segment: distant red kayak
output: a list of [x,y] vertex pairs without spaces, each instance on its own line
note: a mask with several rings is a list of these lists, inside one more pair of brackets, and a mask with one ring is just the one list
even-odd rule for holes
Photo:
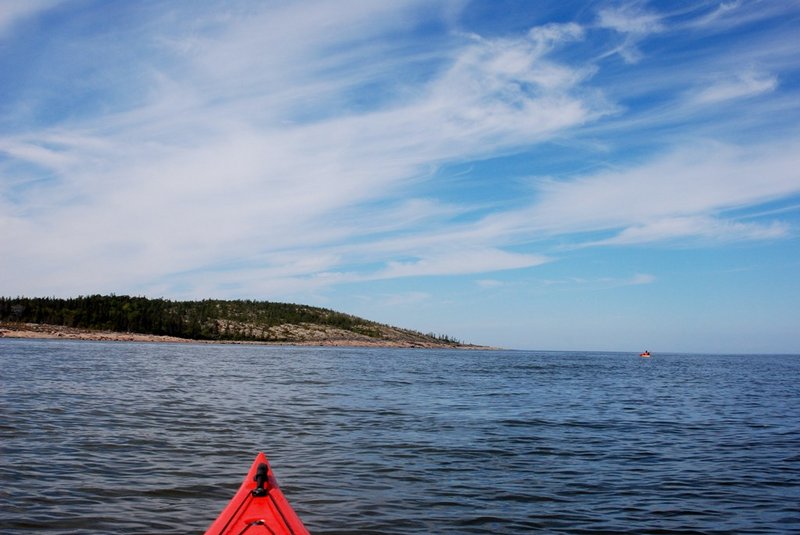
[[308,535],[309,533],[286,499],[279,487],[264,453],[259,453],[256,458],[242,484],[230,502],[205,533],[205,535],[226,535],[230,534],[255,535],[263,534],[280,535]]

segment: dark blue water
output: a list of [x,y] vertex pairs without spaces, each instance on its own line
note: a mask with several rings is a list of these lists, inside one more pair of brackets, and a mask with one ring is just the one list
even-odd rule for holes
[[3,533],[202,533],[232,495],[259,449],[266,452],[287,497],[312,533],[460,534],[464,533],[800,533],[800,356],[655,355],[647,360],[632,354],[393,350],[32,341],[0,339],[0,525]]

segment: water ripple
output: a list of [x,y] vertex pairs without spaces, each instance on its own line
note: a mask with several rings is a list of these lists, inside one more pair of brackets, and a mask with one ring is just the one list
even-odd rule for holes
[[320,534],[525,533],[800,533],[800,357],[657,355],[649,360],[626,354],[426,351],[0,340],[0,522],[4,533],[202,533],[232,495],[258,449],[266,451],[289,498],[311,531]]

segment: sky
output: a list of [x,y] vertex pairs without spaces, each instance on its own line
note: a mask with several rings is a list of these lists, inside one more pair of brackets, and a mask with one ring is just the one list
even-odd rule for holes
[[610,1],[302,0],[248,1],[0,0],[0,296],[73,296],[110,293],[172,299],[250,299],[309,304],[467,342],[515,349],[799,353],[800,337],[800,1]]

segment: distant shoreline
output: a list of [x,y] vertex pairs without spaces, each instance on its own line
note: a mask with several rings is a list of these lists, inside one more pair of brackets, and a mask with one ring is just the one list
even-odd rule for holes
[[83,329],[55,325],[27,323],[16,324],[0,321],[0,338],[27,339],[50,339],[123,342],[174,343],[250,345],[285,346],[353,347],[399,348],[448,349],[496,350],[500,348],[464,344],[454,345],[450,344],[414,341],[369,340],[341,339],[294,341],[251,341],[205,340],[189,339],[169,336],[138,333]]

